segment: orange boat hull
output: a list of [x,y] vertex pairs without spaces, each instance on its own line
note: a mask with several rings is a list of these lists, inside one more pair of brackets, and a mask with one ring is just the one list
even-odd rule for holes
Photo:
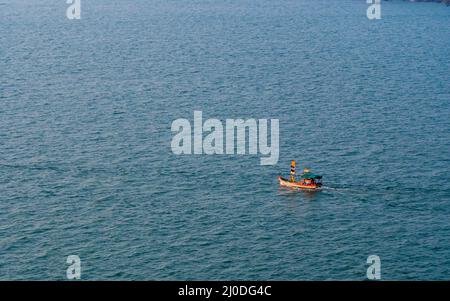
[[319,183],[311,184],[303,184],[300,182],[291,182],[287,179],[283,178],[280,176],[278,178],[280,185],[281,186],[293,188],[302,189],[317,189],[321,187],[323,185]]

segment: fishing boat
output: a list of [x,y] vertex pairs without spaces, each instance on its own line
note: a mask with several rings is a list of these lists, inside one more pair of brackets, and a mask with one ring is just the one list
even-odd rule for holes
[[295,161],[292,161],[291,166],[291,176],[289,180],[278,175],[278,179],[281,187],[282,186],[296,189],[315,190],[322,188],[322,175],[313,174],[308,168],[305,168],[303,174],[300,175],[300,181],[296,181],[295,168],[296,164]]
[[322,188],[322,183],[318,180],[312,183],[306,183],[303,181],[295,182],[291,182],[287,179],[284,178],[280,176],[278,178],[280,185],[281,186],[292,188],[301,189],[306,189],[315,190],[320,188],[321,186]]

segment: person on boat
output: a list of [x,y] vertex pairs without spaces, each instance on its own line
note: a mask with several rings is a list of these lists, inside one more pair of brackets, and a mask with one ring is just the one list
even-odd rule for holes
[[290,174],[290,182],[295,182],[295,177],[296,173],[295,168],[296,168],[296,164],[295,160],[293,160],[291,161]]
[[[314,185],[315,183],[315,182],[314,178],[303,178],[303,184],[308,185]],[[309,174],[312,171],[308,168],[304,168],[303,173],[303,175]]]
[[304,179],[304,184],[309,185],[314,185],[315,183],[314,179]]

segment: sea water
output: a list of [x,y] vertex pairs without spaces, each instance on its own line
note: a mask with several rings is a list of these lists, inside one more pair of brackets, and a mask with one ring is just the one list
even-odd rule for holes
[[[450,8],[437,3],[382,2],[381,20],[368,20],[366,1],[261,0],[81,1],[81,20],[66,18],[67,1],[2,0],[0,10],[0,279],[66,279],[67,257],[74,254],[81,259],[81,279],[150,280],[240,280],[366,279],[367,257],[375,254],[381,259],[381,279],[450,279]],[[279,119],[279,159],[276,165],[261,166],[259,155],[175,155],[171,149],[171,123],[178,118],[190,118],[197,109],[210,118]],[[276,176],[289,174],[290,160],[297,160],[298,169],[306,166],[323,175],[324,189],[317,193],[280,190]]]

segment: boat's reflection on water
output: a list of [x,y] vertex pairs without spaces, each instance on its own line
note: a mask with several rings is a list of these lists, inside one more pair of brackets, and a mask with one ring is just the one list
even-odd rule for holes
[[317,204],[318,197],[320,194],[320,190],[307,190],[295,189],[284,187],[279,187],[278,192],[278,196],[279,200],[285,206],[289,213],[295,216],[295,220],[301,225],[302,222],[306,220],[311,210],[310,206],[315,206],[312,204]]
[[301,192],[303,193],[303,196],[304,198],[308,200],[316,200],[318,195],[320,192],[320,190],[305,190]]
[[321,190],[321,189],[312,190],[308,189],[309,190],[303,189],[295,189],[284,187],[279,187],[278,192],[279,195],[289,197],[287,198],[299,200],[299,196],[300,194],[302,198],[307,200],[310,201],[317,199],[318,194],[320,194]]

